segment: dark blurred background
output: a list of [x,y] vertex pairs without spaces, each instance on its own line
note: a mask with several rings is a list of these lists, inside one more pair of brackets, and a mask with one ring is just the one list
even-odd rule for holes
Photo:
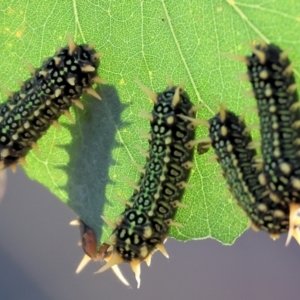
[[17,173],[7,172],[7,183],[6,192],[0,205],[0,300],[14,300],[57,299],[61,300],[74,299],[103,299],[107,300],[126,299],[134,300],[139,299],[147,300],[160,299],[220,299],[224,300],[241,299],[249,300],[262,299],[299,299],[298,289],[300,262],[299,258],[300,248],[293,240],[288,247],[284,247],[285,235],[275,242],[263,233],[256,233],[249,230],[239,238],[233,246],[224,246],[211,239],[182,243],[169,239],[166,246],[170,256],[169,260],[158,253],[154,255],[150,269],[143,263],[141,278],[141,288],[137,290],[135,281],[128,265],[122,265],[122,269],[133,288],[129,290],[119,282],[111,271],[96,275],[92,273],[100,268],[101,264],[92,262],[79,275],[75,274],[75,270],[83,255],[82,249],[77,244],[79,237],[79,228],[69,226],[69,222],[76,218],[75,214],[42,186],[28,179],[19,166]]

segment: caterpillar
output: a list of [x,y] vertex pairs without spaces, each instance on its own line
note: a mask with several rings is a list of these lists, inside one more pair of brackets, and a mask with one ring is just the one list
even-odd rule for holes
[[[270,192],[263,186],[259,183],[259,172],[255,158],[257,154],[255,149],[253,149],[251,136],[243,120],[230,111],[221,106],[219,113],[209,120],[209,137],[217,157],[217,160],[221,167],[230,190],[240,207],[244,210],[251,221],[252,228],[256,230],[260,229],[269,233],[271,238],[276,239],[283,233],[288,231],[289,227],[289,206],[285,201],[275,202],[269,197]],[[294,237],[300,242],[299,228],[294,230]]]
[[[95,231],[80,219],[70,222],[70,225],[79,226],[80,230],[80,240],[78,244],[81,245],[83,250],[85,254],[82,260],[76,269],[76,273],[80,273],[82,269],[86,266],[88,262],[92,260],[95,261],[100,261],[105,260],[108,255],[110,254],[108,250],[110,246],[105,243],[101,244],[99,248],[98,245],[96,236]],[[122,283],[127,286],[130,287],[128,282],[123,275],[117,265],[111,267],[113,271]]]
[[77,45],[68,34],[66,46],[57,50],[53,57],[46,58],[41,67],[36,69],[29,64],[27,64],[31,77],[24,82],[20,83],[21,87],[19,91],[13,92],[6,89],[8,100],[0,105],[0,171],[10,166],[14,172],[18,163],[26,165],[25,158],[26,154],[33,148],[38,150],[37,141],[47,130],[51,124],[59,128],[57,120],[63,114],[73,122],[73,119],[69,111],[72,103],[82,109],[83,106],[79,99],[83,93],[87,93],[99,99],[100,97],[92,87],[93,83],[106,83],[96,74],[100,63],[99,59],[101,55],[94,50],[93,45]]
[[283,51],[277,46],[273,44],[260,44],[252,47],[252,55],[244,57],[247,68],[246,78],[251,82],[254,96],[256,99],[260,121],[261,141],[261,148],[263,159],[262,171],[259,177],[260,183],[268,188],[271,191],[269,197],[275,202],[285,202],[289,204],[289,225],[290,227],[286,245],[288,244],[298,220],[297,214],[300,207],[300,117],[297,87],[293,73],[293,66],[287,56],[288,51]]
[[150,121],[151,130],[147,137],[149,141],[149,150],[145,167],[141,167],[141,176],[137,185],[133,184],[135,190],[129,201],[123,200],[126,207],[123,213],[113,222],[102,216],[103,220],[113,229],[110,239],[111,248],[112,252],[107,264],[100,268],[98,272],[102,272],[119,263],[128,262],[135,275],[138,288],[140,284],[140,267],[142,260],[150,265],[152,255],[157,249],[168,258],[168,254],[163,244],[167,238],[170,226],[182,226],[173,220],[175,214],[178,207],[186,207],[180,201],[183,195],[192,166],[193,147],[198,143],[195,139],[195,128],[192,121],[185,120],[185,116],[194,117],[198,106],[194,106],[191,102],[188,95],[184,90],[183,85],[175,86],[169,81],[167,89],[160,93],[155,93],[139,83],[140,87],[144,90],[154,104],[152,112],[141,115]]

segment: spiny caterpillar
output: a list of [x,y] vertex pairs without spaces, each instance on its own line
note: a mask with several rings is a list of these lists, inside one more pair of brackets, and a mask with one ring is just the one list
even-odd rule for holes
[[[80,240],[78,245],[81,245],[83,250],[85,254],[82,260],[78,266],[76,270],[77,275],[87,264],[90,260],[97,261],[101,261],[111,254],[107,251],[110,245],[103,243],[99,248],[98,245],[96,235],[94,230],[86,224],[80,219],[70,222],[70,225],[79,226],[80,230]],[[117,265],[113,266],[112,265],[112,269],[121,282],[125,285],[131,287],[127,281],[124,277]]]
[[105,83],[97,74],[99,63],[100,53],[96,53],[92,45],[76,45],[70,36],[68,36],[68,45],[60,49],[58,49],[54,56],[45,60],[40,68],[36,69],[27,63],[27,66],[31,74],[31,78],[21,83],[21,87],[20,91],[14,93],[6,90],[8,97],[8,101],[0,105],[0,171],[9,166],[15,171],[17,163],[25,164],[25,156],[31,148],[38,150],[36,142],[47,130],[51,124],[59,128],[57,119],[63,114],[73,121],[69,109],[73,103],[80,108],[84,108],[79,99],[83,93],[87,93],[99,99],[100,97],[92,87],[93,83]]
[[97,272],[102,272],[119,263],[128,262],[133,270],[139,288],[140,282],[140,265],[143,260],[149,265],[153,253],[158,249],[168,258],[167,252],[163,244],[167,238],[170,226],[183,226],[173,221],[176,211],[178,207],[186,207],[180,201],[183,195],[192,166],[193,148],[198,142],[194,140],[195,134],[193,122],[184,117],[194,117],[198,107],[192,104],[182,85],[176,86],[170,81],[166,90],[157,94],[140,84],[139,85],[147,94],[154,103],[154,107],[151,113],[144,113],[143,116],[150,121],[151,129],[150,133],[146,135],[149,141],[149,152],[145,154],[147,158],[145,168],[140,166],[141,176],[138,184],[133,184],[135,191],[129,201],[122,200],[126,207],[124,212],[113,222],[102,216],[102,218],[113,230],[110,240],[111,247],[107,250],[112,251],[111,260]]
[[251,82],[254,95],[256,99],[260,121],[261,141],[261,148],[263,159],[262,172],[259,176],[259,180],[262,185],[266,186],[270,193],[269,197],[276,203],[280,202],[289,203],[289,232],[286,245],[288,244],[296,226],[299,221],[297,214],[300,206],[300,117],[299,109],[300,105],[298,101],[297,87],[293,73],[293,66],[287,56],[287,51],[282,51],[279,47],[272,44],[260,44],[252,47],[252,55],[244,58],[248,71],[245,77]]
[[[216,154],[217,160],[221,167],[225,178],[232,194],[237,201],[239,206],[246,212],[251,221],[252,228],[256,231],[260,229],[269,233],[272,239],[277,239],[281,233],[289,231],[289,205],[283,201],[281,202],[274,202],[269,196],[269,192],[266,187],[261,185],[259,181],[259,171],[257,168],[256,155],[256,151],[252,146],[252,139],[248,128],[246,128],[244,121],[232,112],[227,110],[221,105],[220,112],[208,121],[209,133],[209,138]],[[294,230],[294,236],[300,244],[299,228]]]

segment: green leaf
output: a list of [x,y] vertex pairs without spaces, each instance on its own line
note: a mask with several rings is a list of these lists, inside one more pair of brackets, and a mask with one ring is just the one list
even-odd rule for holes
[[[131,162],[145,163],[136,146],[146,148],[148,143],[139,136],[139,130],[149,130],[149,123],[138,116],[140,110],[151,111],[151,103],[134,82],[137,78],[156,92],[160,92],[165,88],[167,74],[177,83],[186,78],[186,90],[195,104],[203,102],[203,107],[198,113],[198,119],[210,119],[218,109],[218,103],[222,102],[237,113],[246,113],[248,123],[255,122],[255,117],[248,108],[255,102],[245,96],[244,91],[249,85],[236,80],[238,73],[246,70],[242,63],[230,60],[224,54],[238,54],[245,55],[250,52],[247,43],[256,40],[262,39],[276,43],[283,49],[290,48],[289,58],[298,66],[300,62],[300,57],[298,33],[300,29],[300,2],[282,0],[258,3],[254,0],[245,0],[241,2],[215,0],[181,1],[135,1],[131,0],[99,1],[8,1],[2,1],[0,16],[0,41],[2,46],[0,57],[2,84],[13,90],[19,89],[14,79],[27,79],[29,75],[22,62],[26,60],[38,68],[45,57],[53,55],[57,46],[65,46],[65,33],[69,31],[77,43],[95,43],[95,48],[104,53],[99,73],[110,85],[98,87],[103,101],[83,96],[84,111],[74,108],[72,112],[77,124],[71,124],[65,117],[61,117],[62,130],[51,129],[39,142],[40,154],[31,151],[27,158],[28,164],[26,171],[31,178],[40,182],[71,208],[90,226],[96,229],[102,241],[108,240],[111,229],[103,225],[100,214],[114,220],[124,209],[114,197],[117,195],[128,200],[132,193],[132,188],[125,183],[123,179],[138,180],[138,174]],[[183,201],[189,208],[177,210],[176,221],[184,224],[184,228],[171,229],[170,236],[183,241],[210,237],[229,245],[247,228],[247,220],[231,199],[223,180],[219,178],[219,165],[208,160],[209,154],[195,156],[195,165],[189,182],[195,186],[186,190]],[[207,128],[199,128],[196,133],[198,138],[207,136]],[[6,101],[6,95],[1,91],[1,102]],[[299,78],[299,71],[296,67],[295,73]]]

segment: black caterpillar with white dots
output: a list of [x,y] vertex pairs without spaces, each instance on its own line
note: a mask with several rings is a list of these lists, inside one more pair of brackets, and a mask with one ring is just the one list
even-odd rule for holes
[[[257,101],[260,123],[262,143],[261,146],[264,159],[263,172],[260,178],[262,184],[267,184],[271,191],[271,197],[280,198],[288,202],[297,200],[298,195],[297,186],[300,190],[300,179],[297,180],[300,174],[300,165],[299,154],[300,146],[295,142],[299,136],[300,131],[296,130],[300,125],[298,121],[300,120],[298,96],[294,77],[292,71],[291,64],[284,53],[276,45],[268,45],[262,46],[260,45],[253,48],[253,55],[246,57],[249,79],[253,87],[254,95]],[[293,178],[297,179],[293,184]]]
[[83,107],[79,99],[83,93],[88,93],[99,99],[101,99],[97,93],[91,88],[94,83],[105,83],[97,74],[100,53],[96,53],[92,46],[86,45],[76,45],[70,36],[68,39],[68,45],[58,50],[53,57],[46,59],[40,68],[35,69],[28,64],[28,68],[31,74],[30,78],[21,84],[21,89],[17,92],[13,93],[7,90],[8,100],[0,105],[0,171],[10,166],[14,171],[18,162],[25,165],[25,157],[28,152],[32,148],[38,149],[36,142],[47,130],[51,124],[59,127],[57,120],[63,114],[73,121],[69,109],[73,103],[82,109]]
[[103,217],[104,220],[113,230],[110,240],[112,254],[107,264],[97,272],[102,272],[121,262],[128,262],[134,272],[139,287],[140,283],[140,263],[145,260],[149,266],[151,257],[154,251],[159,250],[167,257],[169,257],[163,245],[168,235],[170,226],[178,226],[182,225],[173,221],[177,208],[183,206],[180,201],[183,195],[192,166],[193,148],[198,142],[194,140],[195,132],[195,127],[192,122],[184,117],[194,117],[196,110],[182,86],[175,86],[170,82],[168,88],[163,92],[157,94],[140,85],[153,101],[154,107],[151,113],[147,113],[142,116],[150,120],[151,131],[148,137],[150,146],[145,167],[142,171],[138,185],[133,184],[135,191],[129,201],[123,201],[127,209],[113,222]]
[[251,138],[249,128],[246,128],[244,122],[233,113],[222,107],[219,113],[207,123],[200,121],[209,128],[210,137],[203,139],[202,143],[212,143],[218,160],[223,170],[225,178],[234,197],[249,217],[254,228],[263,230],[269,233],[272,238],[277,239],[281,233],[288,231],[287,245],[293,235],[300,245],[300,235],[299,231],[300,219],[298,215],[300,204],[300,117],[298,97],[292,65],[287,57],[287,52],[274,45],[261,44],[252,47],[252,55],[244,57],[236,56],[235,58],[244,62],[247,66],[248,72],[242,77],[252,83],[253,95],[256,98],[260,123],[262,157],[260,158],[254,149],[257,145]]
[[231,192],[235,199],[251,220],[252,229],[260,229],[268,232],[273,239],[277,239],[281,233],[289,231],[289,208],[286,202],[275,202],[269,197],[269,193],[265,186],[260,185],[259,180],[259,174],[255,162],[256,150],[251,148],[252,139],[248,130],[245,125],[244,121],[237,117],[234,113],[227,110],[221,106],[220,111],[216,116],[209,120],[209,136],[217,157],[217,160],[220,165]]
[[265,186],[270,192],[269,196],[274,203],[282,203],[289,204],[289,210],[290,216],[288,242],[295,231],[294,227],[297,226],[297,213],[300,203],[300,117],[297,87],[293,73],[293,66],[287,56],[287,51],[283,51],[277,46],[273,44],[263,44],[252,47],[252,55],[245,58],[246,65],[248,70],[247,75],[252,85],[254,95],[256,99],[260,121],[261,143],[261,148],[263,160],[262,168],[262,172],[259,176],[260,183]]

